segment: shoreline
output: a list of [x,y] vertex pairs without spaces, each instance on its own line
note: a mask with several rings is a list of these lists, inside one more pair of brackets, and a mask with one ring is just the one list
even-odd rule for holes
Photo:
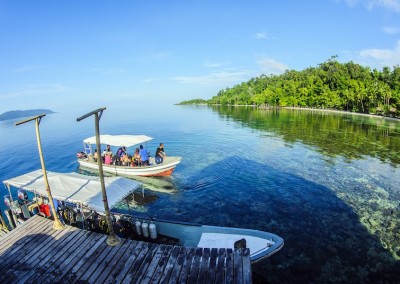
[[287,109],[301,110],[316,111],[327,112],[343,114],[352,115],[357,115],[369,117],[373,118],[377,118],[389,120],[394,121],[400,121],[400,119],[398,118],[389,117],[378,115],[373,114],[369,114],[353,112],[337,110],[327,109],[318,109],[310,108],[304,107],[306,108],[296,107],[281,107]]

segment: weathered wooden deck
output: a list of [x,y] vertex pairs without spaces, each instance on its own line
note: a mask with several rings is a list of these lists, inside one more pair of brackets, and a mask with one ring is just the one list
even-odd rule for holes
[[120,245],[113,247],[106,246],[106,235],[82,230],[67,225],[63,230],[57,231],[52,229],[53,221],[38,216],[34,216],[22,225],[0,238],[0,283],[252,283],[249,249],[240,250],[207,248],[190,248],[178,246],[155,244],[140,241],[128,240],[123,239]]

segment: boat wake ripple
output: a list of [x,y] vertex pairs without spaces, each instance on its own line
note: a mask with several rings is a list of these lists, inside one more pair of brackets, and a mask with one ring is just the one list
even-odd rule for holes
[[241,163],[241,158],[237,156],[231,156],[207,168],[202,170],[198,175],[198,177],[203,177],[196,180],[196,176],[190,178],[190,180],[185,181],[182,185],[182,189],[187,191],[190,190],[202,190],[214,185],[223,180],[227,177],[234,177],[236,173],[235,174],[235,169],[238,169],[237,164]]

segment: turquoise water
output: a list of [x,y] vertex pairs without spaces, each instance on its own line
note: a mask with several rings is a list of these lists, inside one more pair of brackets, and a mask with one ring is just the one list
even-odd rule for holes
[[[154,155],[158,143],[163,142],[168,155],[178,155],[184,157],[170,179],[153,179],[145,189],[143,198],[130,202],[129,209],[125,203],[119,205],[119,212],[133,210],[161,218],[189,221],[212,225],[242,227],[274,232],[285,239],[285,247],[277,254],[252,266],[255,283],[352,283],[379,282],[393,283],[400,282],[400,155],[400,122],[353,115],[347,115],[301,110],[259,110],[248,107],[169,106],[157,107],[140,107],[134,108],[107,108],[101,119],[100,125],[102,134],[145,134],[156,138],[147,145]],[[74,154],[82,149],[82,139],[94,135],[94,119],[90,118],[78,123],[76,118],[90,111],[90,109],[61,112],[44,117],[40,125],[43,151],[48,170],[62,172],[79,171]],[[0,176],[3,180],[40,168],[34,123],[14,127],[12,121],[0,122],[0,149],[5,155],[0,164]]]

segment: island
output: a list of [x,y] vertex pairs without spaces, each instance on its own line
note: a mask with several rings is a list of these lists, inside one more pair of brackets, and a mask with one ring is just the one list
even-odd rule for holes
[[50,114],[54,113],[53,111],[45,109],[33,109],[29,110],[20,110],[8,111],[0,115],[0,121],[8,120],[13,119],[28,117],[35,116],[41,114]]

